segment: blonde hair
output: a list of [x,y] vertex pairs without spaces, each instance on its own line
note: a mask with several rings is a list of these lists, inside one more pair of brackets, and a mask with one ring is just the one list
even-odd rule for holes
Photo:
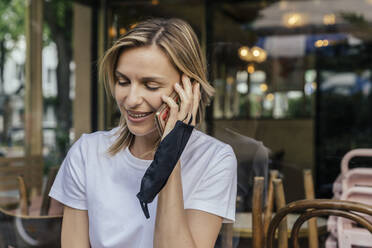
[[[207,82],[207,69],[205,57],[202,52],[196,35],[188,23],[179,19],[171,18],[173,19],[150,19],[140,23],[117,40],[112,47],[107,50],[100,63],[99,70],[100,79],[104,83],[106,91],[114,97],[115,84],[117,81],[115,77],[115,72],[119,56],[128,49],[138,47],[142,47],[155,45],[163,51],[168,57],[170,61],[181,74],[185,74],[200,84],[201,98],[196,119],[197,126],[203,120],[205,108],[214,93],[214,88]],[[129,130],[124,119],[121,115],[116,140],[108,150],[109,154],[114,155],[131,144],[134,135]]]

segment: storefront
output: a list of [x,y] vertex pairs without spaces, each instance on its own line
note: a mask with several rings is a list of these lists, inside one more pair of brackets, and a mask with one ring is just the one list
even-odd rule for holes
[[[52,23],[42,32],[30,26],[24,40],[18,39],[19,49],[12,52],[4,69],[0,97],[0,115],[1,151],[4,157],[32,155],[42,155],[48,168],[58,163],[72,143],[84,133],[111,129],[117,125],[120,114],[112,100],[105,93],[103,84],[98,81],[97,65],[104,52],[112,43],[142,20],[149,18],[180,18],[187,21],[193,28],[207,57],[209,80],[216,90],[212,104],[207,107],[205,124],[200,128],[205,132],[232,145],[238,159],[238,181],[239,211],[249,211],[251,206],[252,166],[265,166],[254,173],[266,176],[269,169],[277,169],[282,175],[287,203],[304,198],[303,179],[303,169],[313,170],[316,198],[332,198],[332,184],[340,172],[340,165],[343,155],[351,149],[372,147],[372,56],[372,0],[310,0],[306,1],[226,0],[211,1],[207,0],[149,0],[143,1],[119,0],[83,1],[66,2],[66,8],[71,8],[63,20],[72,22],[61,31],[68,33],[72,48],[62,48],[63,43],[56,43]],[[26,20],[37,22],[40,28],[48,19],[48,13],[40,14],[43,9],[49,8],[47,3],[39,6],[33,5]],[[264,147],[263,162],[257,162],[257,154],[251,152],[258,147]],[[353,166],[370,164],[371,160],[352,160]],[[70,81],[62,81],[68,70]],[[64,58],[61,54],[67,49],[72,49]],[[68,85],[68,89],[61,95],[63,85]],[[50,42],[44,37],[52,33]],[[22,68],[26,68],[26,74],[22,74]],[[69,119],[66,123],[59,121]],[[41,41],[44,35],[43,48]]]

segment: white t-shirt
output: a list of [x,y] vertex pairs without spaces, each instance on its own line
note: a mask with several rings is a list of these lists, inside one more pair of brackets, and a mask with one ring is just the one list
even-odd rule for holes
[[[152,161],[138,159],[131,154],[128,148],[114,156],[107,155],[107,151],[116,138],[114,135],[117,128],[110,131],[101,131],[90,134],[85,134],[72,146],[59,171],[49,195],[63,204],[76,209],[87,210],[89,219],[89,235],[91,246],[95,248],[121,248],[125,247],[138,248],[146,248],[153,247],[154,226],[156,215],[157,197],[148,206],[151,219],[146,219],[136,196],[140,189],[141,180],[147,168]],[[194,130],[181,157],[181,174],[185,209],[197,209],[223,217],[225,222],[233,222],[235,218],[235,208],[237,181],[237,165],[236,158],[231,147],[199,131]]]

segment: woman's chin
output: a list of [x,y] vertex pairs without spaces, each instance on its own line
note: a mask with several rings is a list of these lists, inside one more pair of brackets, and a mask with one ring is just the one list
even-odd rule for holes
[[128,124],[128,128],[130,132],[134,135],[139,137],[144,136],[151,135],[158,135],[158,131],[156,127],[155,126],[150,128],[140,127],[132,127],[129,125]]

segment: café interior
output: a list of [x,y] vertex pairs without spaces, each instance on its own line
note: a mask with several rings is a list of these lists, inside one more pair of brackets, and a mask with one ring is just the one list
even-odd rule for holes
[[212,102],[206,109],[205,120],[198,129],[232,146],[237,159],[238,177],[235,223],[223,224],[215,246],[224,248],[263,247],[372,247],[372,16],[372,0],[106,0],[32,1],[3,0],[0,23],[0,247],[59,247],[63,207],[47,195],[61,163],[69,148],[82,134],[111,129],[118,125],[120,113],[99,79],[97,66],[105,51],[121,36],[141,21],[152,17],[179,18],[188,22],[196,32],[208,65],[208,80],[216,90]]

